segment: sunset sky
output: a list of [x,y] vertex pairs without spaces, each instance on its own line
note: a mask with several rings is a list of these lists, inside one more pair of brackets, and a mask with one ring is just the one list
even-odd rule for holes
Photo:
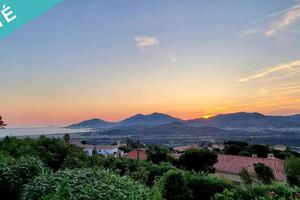
[[0,114],[9,125],[28,125],[67,124],[95,117],[113,121],[119,120],[137,113],[149,114],[153,112],[161,112],[185,119],[242,111],[284,115],[300,113],[300,1],[290,0],[251,0],[247,1],[231,0],[150,0],[65,0],[64,2],[37,19],[25,25],[0,43]]

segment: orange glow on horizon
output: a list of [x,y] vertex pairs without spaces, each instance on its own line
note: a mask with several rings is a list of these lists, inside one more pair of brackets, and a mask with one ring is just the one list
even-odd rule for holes
[[213,117],[213,115],[206,115],[202,116],[202,118],[207,119]]

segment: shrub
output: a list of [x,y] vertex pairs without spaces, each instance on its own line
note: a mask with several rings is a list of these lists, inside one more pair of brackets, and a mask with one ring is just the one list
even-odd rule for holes
[[244,183],[247,184],[252,184],[253,182],[253,180],[251,176],[247,170],[246,168],[243,168],[240,173],[240,176]]
[[121,177],[109,171],[101,169],[96,169],[86,168],[84,169],[75,169],[71,170],[67,169],[53,173],[43,174],[37,177],[31,182],[26,185],[22,195],[22,200],[57,199],[78,199],[101,200],[113,199],[114,200],[121,200],[125,199],[132,200],[150,200],[154,199],[150,190],[126,177]]
[[209,200],[217,193],[222,193],[226,189],[231,189],[235,187],[231,183],[226,181],[201,172],[200,173],[176,170],[177,171],[171,170],[162,176],[155,184],[153,188],[160,191],[162,195],[166,200],[171,199],[175,199],[198,200]]
[[14,160],[9,158],[3,158],[3,156],[0,160],[0,189],[1,197],[5,199],[18,199],[22,190],[24,185],[32,180],[36,176],[40,174],[46,170],[46,169],[40,159],[33,157],[22,157],[18,160]]
[[184,177],[182,172],[178,170],[170,170],[165,174],[155,183],[154,188],[159,191],[162,195],[163,199],[168,200],[185,200],[192,199],[192,193],[190,189],[188,188],[186,180]]
[[185,173],[185,175],[187,183],[188,188],[192,191],[193,197],[192,199],[195,200],[201,199],[202,200],[210,200],[213,196],[214,194],[223,192],[225,189],[229,189],[233,188],[233,185],[229,182],[225,180],[202,173],[198,173],[192,172],[190,173]]
[[291,187],[285,184],[275,183],[273,183],[269,185],[257,184],[253,185],[249,185],[243,188],[238,188],[229,190],[225,190],[221,193],[215,194],[213,200],[267,200],[295,200],[299,199],[299,194],[300,190],[299,188]]

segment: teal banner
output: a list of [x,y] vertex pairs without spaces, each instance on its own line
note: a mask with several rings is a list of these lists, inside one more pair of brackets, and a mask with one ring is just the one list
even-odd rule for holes
[[0,39],[2,39],[29,21],[39,16],[56,5],[62,2],[64,0],[0,0]]

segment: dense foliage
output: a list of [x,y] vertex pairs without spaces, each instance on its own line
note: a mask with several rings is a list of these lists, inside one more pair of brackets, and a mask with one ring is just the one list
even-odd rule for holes
[[153,196],[148,188],[133,181],[129,178],[125,176],[121,177],[109,171],[101,169],[92,169],[86,168],[84,169],[78,169],[58,171],[54,173],[46,173],[36,177],[33,181],[26,185],[21,199],[26,200],[30,200],[49,199],[53,200],[58,199],[78,199],[101,200],[113,199],[114,200],[122,200],[126,199],[131,200],[152,200]]
[[56,138],[49,139],[43,136],[36,140],[32,140],[27,138],[23,140],[11,137],[7,137],[2,141],[0,143],[0,151],[4,151],[13,157],[16,158],[27,155],[35,156],[40,158],[46,166],[54,170],[57,170],[63,168],[73,168],[82,167],[86,166],[88,159],[87,155],[79,148],[73,145],[71,145],[63,140]]
[[0,190],[1,198],[6,199],[19,199],[20,195],[25,184],[29,183],[34,177],[39,175],[47,170],[41,160],[37,158],[33,157],[22,157],[16,160],[6,155],[1,154],[0,159]]
[[182,168],[188,170],[193,170],[197,172],[199,171],[210,172],[214,172],[214,170],[213,166],[217,161],[217,154],[211,151],[204,149],[192,149],[188,150],[180,157],[178,161],[178,165]]
[[[207,174],[214,171],[213,166],[217,158],[216,154],[208,150],[187,150],[180,159],[170,159],[168,149],[157,147],[150,147],[151,157],[146,161],[101,156],[96,154],[88,156],[79,148],[68,142],[70,138],[67,134],[64,139],[51,139],[44,137],[35,140],[27,139],[5,138],[0,143],[0,189],[1,199],[22,199],[27,200],[43,199],[48,200],[57,199],[128,199],[179,200],[184,199],[189,200],[232,199],[248,200],[257,199],[261,200],[268,199],[289,199],[294,200],[299,189],[283,184],[264,182],[269,184],[259,184],[255,181],[241,186],[234,185],[228,181]],[[299,177],[299,160],[292,159],[287,162],[287,173],[290,183],[296,184]],[[257,172],[270,177],[265,167],[260,167]],[[134,146],[138,146],[139,142],[128,141]]]
[[259,180],[263,183],[266,184],[270,184],[275,178],[273,172],[271,168],[262,163],[256,163],[258,164],[254,164],[254,168],[256,175],[258,179]]
[[285,166],[288,182],[291,184],[299,187],[300,185],[300,158],[298,158],[292,157],[287,160]]
[[219,193],[215,194],[213,200],[297,200],[300,198],[299,195],[300,190],[297,188],[290,187],[284,184],[274,183],[273,184],[267,185],[261,184],[249,185],[245,187],[236,188],[229,190],[227,189],[222,192],[224,193]]
[[148,155],[147,159],[152,162],[156,164],[159,164],[161,162],[172,162],[172,158],[169,155],[170,153],[168,149],[159,147],[160,146],[155,145],[154,146],[150,146],[147,150],[147,155]]
[[299,153],[288,150],[282,151],[273,149],[273,150],[268,147],[270,146],[256,144],[250,145],[246,142],[242,141],[228,141],[223,144],[225,144],[225,148],[223,153],[233,155],[249,156],[249,157],[255,154],[259,157],[265,158],[269,155],[267,154],[272,154],[277,158],[281,159],[285,159],[293,156],[300,157]]
[[163,197],[167,200],[183,200],[187,199],[192,200],[210,200],[214,194],[218,193],[222,193],[225,189],[229,189],[234,188],[232,184],[224,180],[219,178],[213,177],[204,173],[188,172],[183,172],[179,170],[172,170],[163,175],[156,183],[154,186],[154,190],[159,190]]
[[169,163],[161,163],[160,165],[145,161],[138,160],[134,160],[122,158],[106,157],[102,157],[97,155],[93,155],[90,159],[90,166],[100,166],[107,169],[110,169],[116,172],[121,176],[126,175],[131,176],[133,179],[149,186],[152,186],[154,182],[155,178],[162,176],[163,174],[172,169],[176,168]]

